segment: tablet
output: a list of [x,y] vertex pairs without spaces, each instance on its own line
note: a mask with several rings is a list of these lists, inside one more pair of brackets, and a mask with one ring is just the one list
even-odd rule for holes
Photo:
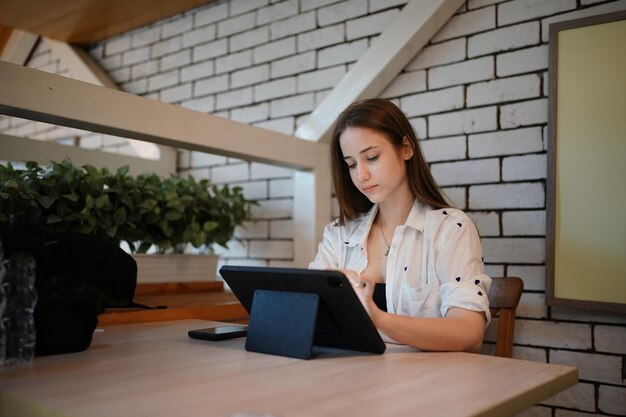
[[336,271],[288,268],[241,266],[226,265],[220,269],[220,274],[247,311],[251,314],[255,291],[260,290],[317,294],[319,298],[314,334],[314,345],[381,354],[386,346],[358,298],[350,282],[343,273]]

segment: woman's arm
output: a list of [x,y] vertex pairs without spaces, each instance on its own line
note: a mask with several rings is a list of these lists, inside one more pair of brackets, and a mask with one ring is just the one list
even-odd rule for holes
[[426,351],[454,351],[479,352],[483,341],[485,325],[484,313],[457,308],[450,308],[445,318],[428,318],[412,317],[390,314],[374,307],[377,311],[372,311],[371,317],[376,327],[391,338],[401,343]]
[[356,293],[376,327],[387,336],[396,341],[425,351],[454,351],[479,352],[483,342],[485,327],[485,316],[483,312],[472,311],[456,307],[449,308],[445,318],[431,318],[413,317],[391,314],[379,309],[373,301],[373,295],[375,283],[359,277],[354,271],[341,270],[353,284]]

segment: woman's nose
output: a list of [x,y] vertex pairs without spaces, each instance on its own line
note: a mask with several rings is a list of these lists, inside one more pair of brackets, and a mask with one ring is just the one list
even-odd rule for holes
[[369,179],[370,175],[369,171],[365,165],[361,165],[357,166],[357,176],[360,181],[364,181],[368,179]]

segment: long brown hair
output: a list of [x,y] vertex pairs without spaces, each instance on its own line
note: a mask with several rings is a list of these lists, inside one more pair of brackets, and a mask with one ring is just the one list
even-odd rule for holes
[[408,183],[413,196],[423,203],[435,209],[443,208],[450,206],[436,182],[432,176],[428,165],[423,156],[415,133],[410,123],[402,111],[389,100],[375,98],[354,102],[341,113],[335,122],[331,140],[331,159],[332,173],[335,190],[339,205],[339,223],[343,225],[345,221],[355,218],[360,214],[368,211],[374,205],[357,188],[352,181],[340,147],[340,136],[349,127],[369,128],[383,134],[398,150],[402,147],[404,137],[408,140],[414,154],[406,163]]

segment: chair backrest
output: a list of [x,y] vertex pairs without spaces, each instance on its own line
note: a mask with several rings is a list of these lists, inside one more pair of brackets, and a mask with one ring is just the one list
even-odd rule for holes
[[492,316],[499,315],[499,319],[497,331],[495,356],[512,358],[513,340],[515,325],[515,317],[516,311],[524,286],[523,280],[518,277],[505,277],[501,278],[493,278],[488,296]]

